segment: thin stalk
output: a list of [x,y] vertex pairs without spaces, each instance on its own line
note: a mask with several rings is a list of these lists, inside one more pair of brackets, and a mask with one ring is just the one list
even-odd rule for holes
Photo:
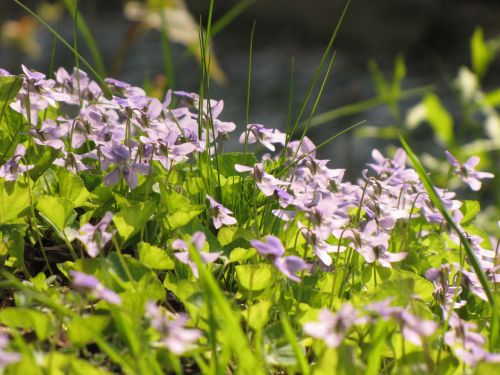
[[303,114],[310,99],[313,91],[319,78],[321,71],[332,48],[338,32],[345,16],[348,8],[350,4],[350,0],[347,0],[345,6],[331,38],[319,63],[307,92],[304,100],[298,114],[291,131],[287,136],[285,142],[285,149],[292,138],[299,124]]
[[111,91],[104,80],[101,76],[79,53],[56,31],[44,20],[33,11],[25,5],[18,0],[12,0],[27,12],[35,18],[46,28],[67,48],[72,52],[77,55],[79,59],[90,71],[94,75],[98,82],[106,98],[111,99],[112,95]]
[[168,85],[171,89],[175,87],[175,76],[174,67],[171,50],[170,41],[167,22],[164,9],[160,9],[161,19],[161,40],[164,68],[167,79]]
[[245,117],[245,127],[244,132],[245,130],[244,153],[244,162],[246,165],[246,157],[248,150],[248,143],[249,129],[248,131],[249,117],[250,105],[251,85],[252,65],[253,45],[256,22],[254,20],[252,27],[250,38],[249,53],[248,63],[247,86],[246,104]]
[[400,135],[400,141],[406,151],[416,170],[431,200],[443,216],[449,226],[457,233],[464,248],[468,259],[487,297],[492,313],[492,319],[490,327],[490,350],[495,347],[499,332],[499,319],[494,296],[491,290],[487,277],[482,269],[481,265],[478,260],[470,243],[463,232],[454,221],[441,200],[423,166],[417,157],[406,142],[402,135]]

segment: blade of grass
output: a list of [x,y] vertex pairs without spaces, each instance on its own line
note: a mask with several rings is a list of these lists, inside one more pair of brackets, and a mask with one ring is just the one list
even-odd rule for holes
[[300,369],[300,373],[306,375],[310,374],[310,368],[306,357],[304,352],[302,348],[297,340],[297,334],[293,329],[288,319],[286,312],[281,305],[279,306],[280,312],[280,322],[283,328],[284,333],[286,337],[291,345],[296,358]]
[[112,95],[111,91],[104,80],[101,76],[77,51],[56,31],[52,27],[33,11],[25,5],[18,0],[14,0],[14,2],[35,18],[46,28],[67,48],[72,52],[77,55],[79,59],[90,71],[95,77],[99,85],[103,91],[104,96],[109,99],[111,99]]
[[[207,31],[204,36],[200,25],[200,44],[202,71],[202,84],[204,87],[204,93],[206,94],[207,112],[208,117],[206,120],[207,144],[207,167],[209,170],[211,163],[210,154],[209,133],[212,132],[214,152],[215,166],[217,174],[217,187],[215,191],[215,196],[219,202],[223,202],[221,182],[217,145],[213,123],[213,118],[211,109],[210,90],[210,67],[211,57],[209,45],[212,23],[214,0],[210,0],[209,13],[207,23]],[[203,96],[200,94],[200,106],[203,106]]]
[[[347,128],[335,134],[324,141],[307,153],[303,154],[305,156],[304,157],[309,155],[315,152],[329,143],[340,136],[361,125],[365,123],[367,121],[365,120],[362,121],[350,126]],[[302,157],[298,159],[289,164],[282,170],[277,173],[277,175],[282,175],[292,167],[296,165],[303,157]]]
[[237,373],[246,374],[264,374],[255,355],[252,351],[240,324],[240,319],[236,312],[232,309],[231,305],[227,300],[214,277],[202,261],[200,255],[196,249],[189,247],[190,258],[196,263],[199,272],[200,280],[205,291],[213,302],[214,311],[217,311],[220,320],[224,322],[224,329],[219,331],[220,335],[224,336],[223,342],[227,343],[231,348],[234,355],[238,360],[238,369]]
[[90,52],[93,61],[96,67],[96,71],[100,74],[104,76],[106,75],[106,70],[104,62],[102,56],[89,28],[87,24],[79,11],[74,9],[72,0],[63,0],[64,5],[73,19]]
[[212,38],[219,33],[237,17],[246,10],[249,6],[255,2],[255,0],[242,0],[235,5],[230,9],[221,17],[215,22],[214,22],[210,33],[210,37]]
[[175,76],[174,67],[171,50],[170,41],[165,13],[162,8],[160,9],[161,19],[162,26],[160,32],[161,36],[161,40],[164,68],[167,79],[168,85],[172,90],[175,86]]
[[465,236],[464,232],[458,226],[454,221],[442,202],[430,178],[427,174],[422,164],[405,140],[402,135],[399,135],[400,141],[409,157],[425,188],[432,202],[438,209],[444,218],[447,224],[457,233],[464,248],[469,261],[486,295],[492,311],[492,320],[490,330],[490,347],[494,347],[498,337],[498,312],[495,305],[495,299],[489,284],[487,277],[482,269],[478,260],[470,243]]
[[285,149],[287,146],[289,141],[292,139],[308,103],[312,95],[312,93],[320,76],[321,72],[335,40],[341,25],[342,24],[350,4],[350,0],[347,0],[339,20],[326,48],[324,53],[317,67],[310,85],[307,92],[304,100],[301,106],[297,117],[292,128],[291,132],[287,135],[285,143]]
[[69,12],[73,14],[74,23],[73,32],[73,43],[74,47],[73,47],[76,52],[74,55],[75,61],[77,80],[77,87],[80,105],[81,107],[83,102],[82,99],[80,83],[80,66],[78,56],[78,26],[77,28],[78,20],[78,0],[73,0],[73,9]]
[[[359,113],[375,107],[390,103],[394,101],[394,97],[390,95],[371,98],[363,101],[348,105],[325,112],[313,117],[310,125],[311,127],[318,126],[336,119],[347,116]],[[399,100],[408,99],[425,94],[435,89],[435,85],[427,85],[420,87],[411,89],[401,92],[399,96]],[[300,127],[304,126],[306,124],[301,122]]]
[[246,109],[245,112],[245,127],[244,132],[245,130],[244,151],[244,164],[246,164],[246,157],[248,150],[248,129],[249,117],[250,105],[251,83],[252,65],[253,43],[255,31],[256,22],[254,20],[252,27],[250,38],[248,67],[247,84]]
[[309,129],[311,120],[316,110],[318,105],[328,78],[336,55],[335,50],[333,53],[322,83],[317,96],[306,125],[303,130],[299,143],[296,148],[293,157],[292,155],[292,160],[295,160],[295,158],[298,153],[304,139]]

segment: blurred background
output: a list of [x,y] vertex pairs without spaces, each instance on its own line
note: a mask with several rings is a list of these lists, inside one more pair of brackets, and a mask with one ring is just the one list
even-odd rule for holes
[[[500,121],[496,109],[500,104],[500,63],[496,58],[500,44],[500,0],[352,0],[334,45],[336,54],[332,70],[311,121],[308,134],[317,144],[353,124],[365,121],[359,128],[335,140],[320,152],[320,157],[332,159],[334,167],[349,169],[349,176],[360,176],[360,166],[368,161],[373,147],[382,149],[398,144],[397,133],[403,132],[441,183],[447,183],[447,167],[444,162],[444,150],[449,149],[463,160],[476,152],[484,159],[479,167],[500,173]],[[242,132],[245,122],[250,36],[255,21],[253,48],[249,121],[283,129],[286,123],[293,61],[293,84],[292,117],[297,115],[325,49],[345,5],[345,1],[329,0],[214,0],[211,42],[211,97],[225,100],[224,120],[235,121]],[[29,1],[25,0],[25,4],[51,25],[74,47],[76,33],[78,50],[100,73],[148,88],[149,94],[161,97],[167,87],[198,92],[201,78],[198,25],[207,26],[210,0],[178,0],[108,1],[86,0]],[[70,69],[75,65],[75,56],[59,42],[54,44],[54,36],[14,1],[2,0],[0,4],[0,66],[14,73],[20,72],[20,63],[44,72],[60,65]],[[499,177],[489,183],[480,198],[489,204],[500,205]],[[322,79],[322,74],[302,119],[307,122]],[[232,143],[229,148],[236,149],[239,145]]]

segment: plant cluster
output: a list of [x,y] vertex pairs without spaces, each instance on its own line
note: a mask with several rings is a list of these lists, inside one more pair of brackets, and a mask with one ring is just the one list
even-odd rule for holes
[[[497,281],[499,240],[487,235],[473,224],[480,205],[475,201],[460,201],[452,190],[434,187],[407,143],[390,158],[374,149],[373,159],[356,184],[343,180],[344,170],[330,168],[327,160],[317,159],[317,147],[305,135],[298,140],[260,124],[249,124],[239,138],[245,152],[223,152],[224,144],[237,125],[220,119],[225,102],[196,94],[169,91],[163,101],[147,96],[143,89],[114,79],[106,79],[106,91],[76,67],[71,74],[61,67],[51,79],[24,66],[19,77],[0,70],[0,294],[0,366],[7,374],[56,372],[96,374],[115,373],[295,373],[454,373],[460,370],[493,371],[500,357]],[[448,153],[452,171],[475,191],[491,174],[474,170],[477,158],[462,163]],[[258,142],[271,151],[258,159],[247,145]],[[407,166],[408,155],[415,168]]]

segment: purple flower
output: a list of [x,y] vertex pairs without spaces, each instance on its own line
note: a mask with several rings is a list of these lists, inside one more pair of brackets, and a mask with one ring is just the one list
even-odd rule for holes
[[333,314],[326,308],[320,310],[317,322],[307,322],[303,324],[303,329],[305,333],[312,337],[323,340],[328,347],[335,348],[341,344],[351,327],[356,324],[360,324],[366,322],[365,318],[360,317],[359,311],[353,307],[350,303],[345,303],[337,313]]
[[382,301],[373,303],[366,306],[366,310],[377,313],[385,320],[392,318],[400,324],[401,333],[405,339],[416,345],[422,345],[422,340],[434,334],[437,328],[437,323],[429,320],[423,320],[415,316],[408,311],[408,308],[405,308],[390,306],[391,299],[387,299]]
[[300,271],[308,269],[309,265],[301,258],[297,256],[288,256],[284,257],[285,250],[279,238],[270,235],[265,238],[266,242],[255,240],[250,241],[253,247],[255,247],[260,254],[270,258],[276,268],[288,278],[299,283],[301,279],[295,274]]
[[[204,233],[200,231],[193,233],[191,240],[191,244],[194,248],[199,254],[203,263],[207,264],[215,262],[220,256],[222,252],[209,252],[203,251],[206,243],[206,237]],[[199,274],[197,266],[195,262],[191,259],[188,246],[189,246],[184,240],[177,239],[172,242],[172,247],[177,250],[183,250],[174,254],[177,259],[182,263],[189,265],[195,277],[198,278]]]
[[404,338],[409,341],[417,345],[422,345],[422,339],[433,335],[436,330],[438,326],[436,322],[429,320],[423,320],[415,316],[408,312],[408,309],[404,309],[401,313],[395,316],[397,321],[399,321],[401,328],[401,332]]
[[477,275],[474,271],[472,272],[466,271],[465,269],[461,268],[459,264],[454,263],[455,268],[462,272],[463,277],[462,280],[462,286],[463,286],[475,295],[484,301],[488,301],[488,298]]
[[258,141],[267,148],[272,151],[276,151],[273,143],[279,143],[284,145],[285,141],[285,134],[280,132],[276,129],[266,129],[263,125],[259,124],[248,124],[247,131],[241,134],[239,142],[244,144],[247,139],[248,144],[252,144]]
[[100,149],[101,153],[106,157],[101,163],[101,167],[106,170],[111,163],[115,163],[116,167],[104,177],[104,181],[105,185],[110,186],[117,184],[122,175],[130,189],[134,189],[138,184],[138,178],[137,174],[141,174],[145,175],[149,173],[150,167],[147,163],[136,162],[132,160],[130,150],[122,144],[113,142],[111,146],[103,145]]
[[449,276],[451,269],[448,264],[440,265],[440,268],[431,268],[426,271],[425,276],[426,278],[434,283],[434,290],[433,294],[439,304],[443,307],[445,311],[448,311],[451,305],[455,309],[463,307],[466,303],[466,301],[457,301],[453,302],[455,298],[455,295],[459,296],[462,291],[462,287],[450,286],[449,283]]
[[481,179],[488,178],[493,178],[494,176],[492,173],[477,171],[476,172],[475,168],[480,161],[480,158],[476,156],[472,156],[463,164],[456,159],[449,151],[445,151],[447,157],[450,164],[454,167],[454,171],[461,179],[465,183],[469,186],[472,190],[477,191],[481,189]]
[[[44,74],[29,70],[26,66],[21,65],[24,75],[23,85],[15,101],[10,104],[10,107],[17,112],[24,114],[31,124],[37,124],[38,113],[44,110],[49,106],[55,107],[58,101],[65,101],[69,99],[68,95],[64,93],[58,92],[54,89],[55,81],[50,79],[46,80]],[[28,101],[29,103],[29,112],[28,109]]]
[[235,170],[239,172],[249,172],[254,178],[255,182],[259,188],[265,196],[272,196],[279,187],[279,185],[289,185],[289,183],[277,179],[273,176],[265,172],[262,163],[257,163],[254,167],[250,167],[242,165],[235,164]]
[[80,105],[80,100],[84,100],[88,101],[97,99],[102,95],[102,91],[98,84],[90,79],[85,72],[74,67],[71,75],[62,67],[55,72],[55,78],[58,87],[62,88],[63,92],[70,96],[64,101],[69,104]]
[[23,165],[19,164],[21,158],[25,155],[26,151],[24,145],[18,144],[12,158],[8,160],[5,164],[0,167],[0,177],[4,177],[6,181],[17,181],[18,175],[23,173],[33,168],[33,165]]
[[345,238],[352,238],[355,250],[362,255],[366,262],[371,263],[377,261],[382,267],[391,268],[391,263],[400,261],[407,256],[407,252],[397,253],[390,253],[387,249],[390,236],[386,233],[378,230],[375,221],[371,220],[365,224],[363,230],[354,230],[346,231]]
[[464,321],[454,312],[452,312],[449,321],[450,330],[445,333],[444,340],[446,344],[452,348],[457,358],[469,365],[474,367],[481,362],[500,362],[500,353],[491,353],[484,349],[484,347],[486,340],[482,335],[476,332],[477,324]]
[[60,138],[67,136],[69,131],[69,127],[65,124],[59,124],[55,121],[50,119],[43,122],[40,128],[33,127],[29,132],[34,138],[35,143],[42,145],[51,147],[59,150],[63,150],[65,146],[64,141]]
[[120,305],[122,301],[119,295],[109,289],[105,287],[100,283],[98,279],[91,275],[88,275],[84,273],[72,270],[68,272],[73,278],[72,283],[75,288],[90,292],[94,294],[98,298],[106,301],[111,304]]
[[9,339],[5,334],[1,333],[0,334],[0,372],[2,372],[6,366],[19,361],[21,360],[21,354],[16,352],[4,351],[4,350],[7,346],[9,343]]
[[85,246],[88,254],[92,257],[96,257],[99,253],[104,247],[112,238],[112,234],[106,231],[108,227],[111,222],[113,216],[112,212],[107,211],[103,217],[95,226],[89,223],[83,225],[78,232],[75,237],[79,239]]
[[206,196],[210,203],[209,216],[211,216],[213,220],[214,228],[218,229],[223,225],[232,225],[237,224],[237,220],[231,216],[233,213],[232,211],[226,208],[221,204],[216,201],[210,196],[207,193]]
[[341,252],[345,251],[345,247],[343,246],[332,245],[326,242],[319,233],[322,232],[310,229],[304,226],[299,222],[298,225],[301,231],[302,236],[304,237],[309,245],[311,245],[313,252],[320,260],[325,266],[330,266],[332,263],[332,257],[328,254],[333,253]]
[[180,314],[176,316],[169,316],[165,313],[153,302],[148,302],[146,306],[146,315],[151,322],[151,326],[159,333],[161,337],[160,344],[164,346],[175,355],[181,355],[190,350],[193,345],[202,335],[201,331],[197,329],[185,328],[188,318],[187,314]]

